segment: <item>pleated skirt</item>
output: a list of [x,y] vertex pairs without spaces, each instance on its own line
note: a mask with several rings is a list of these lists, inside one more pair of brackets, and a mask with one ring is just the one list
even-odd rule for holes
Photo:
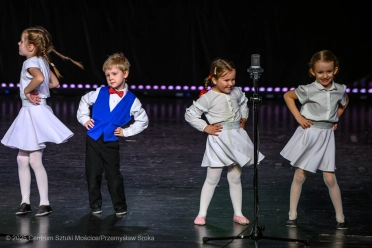
[[280,153],[285,159],[289,160],[291,165],[313,173],[314,173],[318,170],[330,172],[334,172],[336,168],[335,163],[335,145],[334,132],[333,128],[318,128],[313,126],[309,128],[304,129],[300,126],[299,126],[289,141]]
[[[221,123],[223,126],[222,132],[218,133],[219,136],[208,135],[206,144],[206,148],[202,162],[201,167],[220,167],[229,166],[233,164],[240,165],[241,167],[247,165],[252,165],[254,162],[254,145],[247,133],[244,129],[240,127],[240,121],[235,122]],[[258,162],[264,159],[264,155],[258,152]]]

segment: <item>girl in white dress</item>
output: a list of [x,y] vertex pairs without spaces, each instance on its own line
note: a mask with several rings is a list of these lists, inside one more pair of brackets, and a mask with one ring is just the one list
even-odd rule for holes
[[[252,165],[254,161],[254,148],[253,144],[244,128],[248,115],[247,98],[240,88],[235,87],[236,68],[232,62],[221,59],[217,59],[212,62],[209,76],[205,79],[204,84],[205,89],[201,93],[198,100],[193,102],[193,105],[186,109],[185,118],[188,123],[198,130],[209,134],[207,140],[206,148],[201,166],[207,168],[207,176],[201,192],[199,213],[194,221],[195,225],[206,225],[206,220],[207,210],[217,185],[220,179],[223,168],[227,167],[228,172],[227,177],[229,184],[230,195],[234,211],[233,221],[242,225],[249,225],[249,220],[242,213],[242,199],[241,170],[244,165]],[[258,161],[261,161],[264,157],[260,152]],[[204,114],[208,123],[200,117]],[[211,90],[207,91],[209,85],[211,86]]]
[[[42,27],[33,27],[25,29],[22,33],[21,39],[18,43],[19,47],[19,54],[27,58],[23,64],[20,79],[20,97],[22,101],[22,107],[18,115],[0,142],[6,146],[19,150],[17,157],[18,169],[22,199],[21,204],[16,214],[21,215],[31,212],[30,198],[31,176],[30,167],[34,170],[40,197],[40,202],[39,207],[35,215],[42,216],[52,213],[48,197],[48,181],[47,174],[42,162],[42,155],[46,142],[50,142],[58,144],[67,141],[73,134],[53,113],[52,109],[47,105],[46,100],[50,95],[49,88],[54,88],[59,86],[59,80],[60,74],[54,65],[49,59],[48,54],[52,52],[64,59],[70,60],[72,62],[82,68],[82,65],[59,53],[54,49],[49,32]],[[51,72],[49,65],[53,67],[55,73]]]
[[[335,174],[335,149],[334,132],[337,128],[337,122],[347,106],[349,101],[346,91],[346,86],[334,82],[333,80],[339,69],[339,62],[335,55],[330,51],[324,50],[314,54],[309,63],[309,72],[316,79],[313,83],[306,85],[300,85],[294,90],[289,91],[284,94],[284,99],[289,109],[295,118],[299,125],[292,137],[280,153],[283,157],[289,160],[292,166],[296,168],[290,191],[290,205],[289,218],[286,225],[290,227],[297,227],[297,208],[303,184],[306,178],[307,172],[315,173],[320,169],[323,173],[323,178],[329,192],[336,213],[337,229],[347,229],[348,225],[344,217],[340,191]],[[300,112],[295,103],[295,102],[298,99],[302,105]]]

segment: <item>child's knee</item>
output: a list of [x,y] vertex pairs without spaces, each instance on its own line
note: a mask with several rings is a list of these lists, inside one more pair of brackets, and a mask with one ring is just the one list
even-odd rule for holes
[[323,178],[325,183],[328,187],[332,187],[336,185],[337,183],[336,177],[335,177],[334,173],[326,172],[323,173]]

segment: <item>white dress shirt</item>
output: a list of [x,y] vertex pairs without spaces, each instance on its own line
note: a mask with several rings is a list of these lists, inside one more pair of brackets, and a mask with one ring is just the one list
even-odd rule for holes
[[[148,117],[145,111],[142,107],[142,105],[138,98],[136,98],[133,103],[130,110],[130,115],[133,116],[134,122],[130,126],[123,129],[123,135],[126,137],[135,135],[141,132],[148,127],[148,121],[149,123]],[[80,101],[79,106],[77,113],[77,118],[79,122],[83,125],[91,119],[90,112],[90,108],[95,102],[99,94],[101,86],[94,91],[89,92],[83,96]],[[110,110],[111,112],[115,108],[118,103],[122,100],[128,91],[128,87],[125,83],[125,87],[122,91],[125,93],[121,99],[117,94],[110,94],[109,102]]]

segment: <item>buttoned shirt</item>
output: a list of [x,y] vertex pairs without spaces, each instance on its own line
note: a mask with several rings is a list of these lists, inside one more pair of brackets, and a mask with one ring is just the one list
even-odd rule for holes
[[328,90],[322,85],[315,80],[313,83],[305,85],[301,85],[296,88],[295,92],[301,104],[302,104],[300,112],[305,118],[315,121],[320,121],[331,122],[333,123],[338,121],[337,111],[340,103],[343,107],[346,103],[347,94],[346,91],[346,86],[332,82],[332,86]]

